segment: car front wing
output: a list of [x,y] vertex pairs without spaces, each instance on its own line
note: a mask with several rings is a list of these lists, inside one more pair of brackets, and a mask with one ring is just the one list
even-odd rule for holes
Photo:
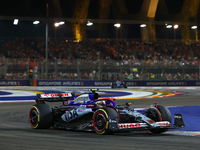
[[174,124],[172,124],[168,121],[153,122],[149,124],[145,123],[118,123],[117,125],[116,121],[111,120],[109,121],[110,125],[110,129],[113,131],[118,132],[116,131],[131,130],[140,131],[144,130],[159,129],[176,129],[185,127],[185,124],[183,118],[181,114],[174,114]]

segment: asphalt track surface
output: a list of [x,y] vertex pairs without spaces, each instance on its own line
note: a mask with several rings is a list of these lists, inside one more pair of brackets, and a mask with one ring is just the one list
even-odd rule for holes
[[[45,150],[74,149],[84,149],[91,150],[89,149],[98,150],[102,149],[123,150],[137,149],[156,150],[165,150],[174,149],[178,150],[191,149],[199,150],[200,147],[199,142],[200,141],[199,136],[186,136],[171,134],[154,134],[146,132],[137,132],[117,133],[113,135],[98,135],[93,132],[77,132],[71,131],[50,129],[46,130],[40,130],[32,129],[29,124],[28,119],[28,114],[31,107],[36,103],[31,102],[29,103],[6,103],[0,104],[0,150]],[[186,90],[182,89],[178,91],[188,92],[184,95],[169,97],[160,98],[142,99],[138,99],[128,100],[130,102],[134,104],[130,107],[139,108],[147,108],[153,103],[158,103],[165,106],[191,106],[200,105],[200,90]],[[127,100],[126,100],[119,100],[115,102],[118,104],[124,104]],[[52,107],[56,105],[56,103],[49,103]]]

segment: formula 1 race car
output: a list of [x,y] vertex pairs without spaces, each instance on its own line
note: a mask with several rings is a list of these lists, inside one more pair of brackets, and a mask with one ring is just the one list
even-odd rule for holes
[[[81,131],[94,131],[99,134],[111,134],[117,132],[129,131],[134,130],[149,130],[153,133],[161,133],[166,131],[169,129],[183,128],[185,125],[181,114],[174,114],[174,124],[171,123],[171,115],[168,109],[161,105],[155,104],[151,105],[149,109],[140,112],[133,109],[129,107],[131,103],[128,103],[124,106],[117,106],[114,98],[99,98],[99,96],[95,89],[90,89],[89,92],[78,95],[77,96],[73,93],[42,94],[37,94],[38,98],[35,100],[37,104],[33,105],[30,110],[29,115],[29,121],[32,128],[37,129],[48,129],[51,127],[59,129],[63,129]],[[56,102],[60,101],[63,103],[61,106],[52,108],[45,102]]]
[[120,80],[113,82],[112,81],[111,88],[127,88],[127,86],[126,82],[122,81],[118,81]]

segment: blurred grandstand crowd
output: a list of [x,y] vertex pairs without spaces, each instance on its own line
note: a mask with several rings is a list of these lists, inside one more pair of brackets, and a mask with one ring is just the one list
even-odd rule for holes
[[[129,60],[141,60],[152,61],[152,59],[155,64],[158,61],[163,61],[168,64],[178,61],[182,61],[192,63],[198,63],[200,58],[200,54],[199,43],[192,43],[186,42],[188,43],[170,41],[144,42],[140,41],[130,40],[108,40],[92,39],[87,41],[79,42],[70,41],[49,39],[48,51],[49,53],[49,58],[54,58],[66,59],[70,60],[71,59],[76,59],[78,58],[86,60],[93,60],[97,59],[97,52],[101,51],[100,55],[100,59],[107,59],[122,60],[120,59]],[[1,56],[7,58],[39,58],[44,59],[45,55],[45,40],[39,40],[19,38],[11,39],[1,39],[0,42]]]
[[[116,40],[94,39],[89,39],[86,41],[76,42],[72,40],[49,39],[48,46],[48,56],[49,60],[58,60],[56,61],[60,66],[65,64],[65,68],[76,68],[78,60],[84,64],[83,68],[91,67],[89,72],[86,70],[78,77],[77,73],[69,72],[66,73],[61,71],[57,73],[53,72],[49,77],[49,79],[89,79],[97,79],[98,72],[94,69],[98,67],[97,60],[101,60],[102,65],[109,65],[109,61],[116,61],[115,65],[120,69],[120,65],[122,64],[126,66],[146,66],[147,68],[156,67],[161,70],[155,76],[155,74],[144,68],[134,72],[123,70],[123,79],[136,79],[140,80],[149,79],[163,79],[168,80],[177,79],[187,79],[191,80],[195,79],[199,79],[199,74],[198,67],[200,64],[200,46],[198,42],[192,43],[194,42],[169,41],[165,40],[154,42],[145,42],[134,40]],[[42,63],[45,59],[45,43],[44,39],[37,39],[15,38],[11,39],[9,38],[2,38],[0,41],[0,67],[4,64],[5,60],[13,60],[7,62],[7,65],[14,69],[21,68],[29,69],[33,68],[33,63],[37,67],[36,63]],[[190,67],[195,67],[198,69],[189,73],[176,71],[177,72],[163,72],[163,66],[176,70],[176,68],[180,68],[187,65]],[[13,70],[12,72],[7,72],[6,79],[22,79],[26,78],[30,72],[22,72],[18,73]],[[120,78],[108,70],[101,78],[106,80],[110,79],[115,80]],[[45,78],[42,75],[39,79]],[[86,65],[91,64],[88,62],[93,62],[92,65]],[[54,61],[52,61],[53,66]]]

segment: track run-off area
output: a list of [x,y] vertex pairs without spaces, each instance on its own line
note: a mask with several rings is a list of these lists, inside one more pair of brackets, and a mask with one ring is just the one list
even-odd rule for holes
[[[176,149],[199,149],[197,147],[200,135],[200,100],[199,102],[200,91],[200,87],[129,87],[126,89],[112,89],[109,87],[34,87],[24,87],[0,87],[0,131],[0,143],[3,149],[46,149],[61,149],[65,148],[72,149],[94,149],[92,148],[99,149],[127,149],[134,148],[134,146],[139,149],[163,149],[175,148]],[[123,105],[127,102],[131,102],[133,104],[130,106],[136,110],[147,109],[151,104],[156,103],[167,107],[170,111],[172,115],[172,123],[174,122],[173,113],[181,113],[185,122],[185,127],[177,130],[170,130],[162,134],[153,134],[147,131],[141,132],[118,133],[113,135],[104,136],[98,135],[93,132],[81,132],[57,130],[52,129],[46,130],[35,130],[30,127],[28,120],[28,114],[31,106],[35,104],[35,98],[37,98],[36,94],[49,93],[62,93],[73,92],[77,95],[88,91],[91,88],[98,88],[100,97],[114,97],[116,100],[116,104]],[[62,104],[57,102],[48,104],[53,107]]]

